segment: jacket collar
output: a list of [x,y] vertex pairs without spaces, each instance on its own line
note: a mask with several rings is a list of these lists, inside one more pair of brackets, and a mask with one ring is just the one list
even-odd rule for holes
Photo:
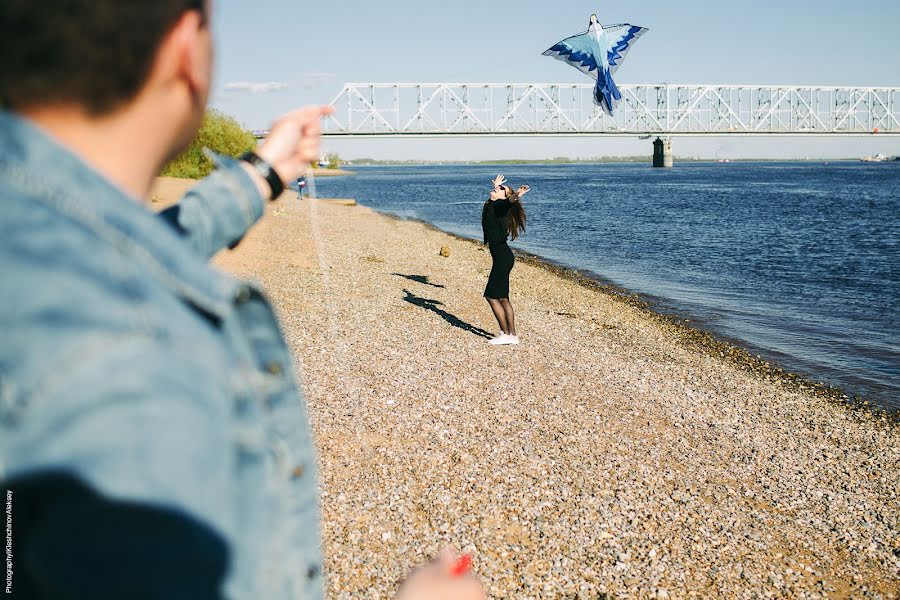
[[[141,264],[163,283],[188,300],[217,315],[224,316],[240,286],[239,282],[212,268],[168,225],[138,199],[132,198],[82,161],[75,153],[61,145],[33,123],[11,112],[0,110],[0,176],[27,196],[81,224]],[[122,148],[126,151],[139,149]]]

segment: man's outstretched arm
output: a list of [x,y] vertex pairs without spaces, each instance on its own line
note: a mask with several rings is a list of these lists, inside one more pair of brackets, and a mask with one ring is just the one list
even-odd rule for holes
[[[265,179],[249,164],[229,158],[217,157],[218,170],[189,191],[179,203],[161,212],[160,217],[167,221],[184,236],[200,255],[209,258],[225,247],[234,247],[263,213],[265,200],[271,197],[271,189]],[[281,117],[272,127],[269,135],[254,152],[272,166],[285,186],[306,173],[311,162],[318,158],[321,129],[320,120],[334,111],[330,106],[314,106],[297,110]]]

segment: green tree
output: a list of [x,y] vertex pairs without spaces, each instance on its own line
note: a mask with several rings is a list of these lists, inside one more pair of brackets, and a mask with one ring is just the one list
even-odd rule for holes
[[324,159],[329,169],[339,169],[341,165],[342,161],[340,157],[337,153],[329,153],[325,155]]
[[171,161],[163,170],[161,175],[199,179],[211,173],[214,168],[212,161],[204,154],[203,149],[207,148],[218,153],[233,157],[237,157],[256,146],[256,140],[250,132],[243,129],[235,119],[217,110],[209,110],[205,115],[198,135],[188,148],[180,155]]

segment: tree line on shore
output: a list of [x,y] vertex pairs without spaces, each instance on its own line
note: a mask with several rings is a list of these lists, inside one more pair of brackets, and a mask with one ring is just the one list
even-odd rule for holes
[[[257,140],[251,131],[244,128],[232,117],[218,110],[211,109],[205,114],[202,125],[196,137],[187,149],[165,166],[160,175],[183,178],[200,179],[211,173],[216,168],[204,149],[235,158],[256,147]],[[324,156],[323,165],[315,164],[311,166],[325,166],[335,170],[341,166],[341,159],[337,154],[331,153]]]
[[[162,175],[167,176],[200,179],[212,172],[214,164],[204,151],[204,147],[226,156],[237,157],[256,146],[257,140],[249,130],[243,128],[235,119],[220,111],[211,108],[206,114],[197,137],[183,153],[171,161],[163,170]],[[383,160],[368,158],[344,160],[336,152],[330,152],[314,166],[321,166],[337,170],[343,165],[459,165],[574,164],[597,163],[647,163],[650,159],[649,155],[627,156],[598,156],[586,158],[573,158],[562,156],[545,159],[502,159],[478,161],[452,160]],[[713,159],[678,156],[678,162],[709,162]],[[766,162],[773,159],[745,159],[739,162]],[[827,160],[850,160],[846,159],[814,159],[814,161]]]

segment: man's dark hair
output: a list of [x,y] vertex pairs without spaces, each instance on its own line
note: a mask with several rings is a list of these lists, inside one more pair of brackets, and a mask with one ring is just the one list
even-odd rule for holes
[[0,105],[15,110],[35,105],[73,102],[82,105],[92,115],[105,114],[131,99],[138,93],[149,74],[157,50],[164,37],[186,11],[196,10],[205,16],[205,0],[0,0]]

